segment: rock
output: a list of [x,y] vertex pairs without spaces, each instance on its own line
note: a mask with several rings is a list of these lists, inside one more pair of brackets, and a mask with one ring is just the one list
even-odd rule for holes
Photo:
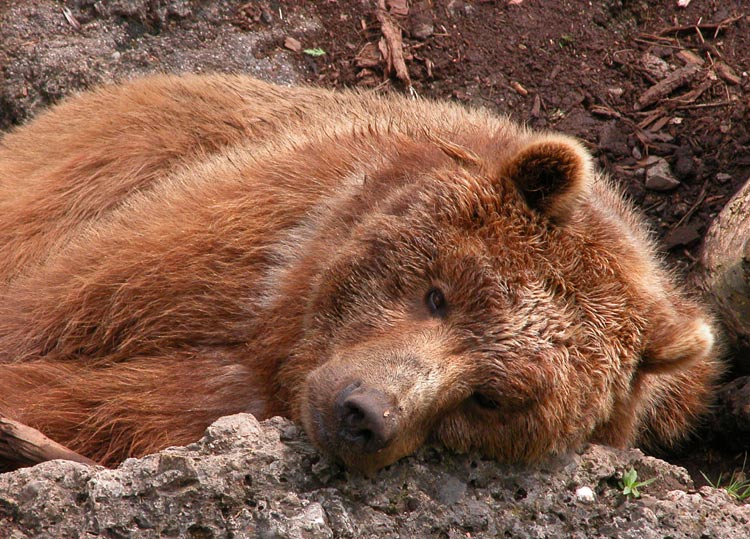
[[644,69],[655,81],[659,81],[667,77],[671,71],[669,65],[666,61],[659,57],[647,52],[642,55],[641,59],[641,63]]
[[674,177],[666,160],[659,158],[651,167],[646,170],[645,188],[656,191],[669,191],[674,189],[680,185],[680,182]]
[[603,150],[608,152],[617,157],[623,157],[631,154],[630,153],[627,137],[625,132],[616,121],[612,121],[605,124],[601,129],[599,133],[599,147]]
[[719,183],[723,184],[732,179],[732,175],[725,173],[721,172],[723,173],[717,173],[716,175],[716,179]]
[[[238,537],[319,538],[342,537],[462,537],[664,537],[684,538],[701,537],[744,538],[750,519],[750,506],[733,505],[724,492],[708,488],[695,492],[685,470],[633,450],[618,450],[592,444],[577,454],[557,458],[529,467],[497,463],[476,455],[457,455],[430,446],[369,478],[350,473],[319,455],[296,426],[279,417],[260,423],[253,416],[242,414],[219,419],[196,444],[168,449],[141,459],[129,459],[116,469],[92,468],[66,461],[54,461],[0,476],[0,536],[21,539],[36,537]],[[658,478],[643,489],[641,499],[625,499],[617,484],[623,472],[633,466],[640,479]]]
[[432,7],[429,2],[422,1],[411,7],[410,15],[411,31],[411,36],[420,40],[424,40],[431,36],[434,32],[434,21],[432,13]]
[[726,384],[718,391],[716,409],[722,412],[716,414],[714,431],[721,439],[726,450],[744,452],[750,445],[750,375],[737,378]]
[[688,180],[694,178],[696,174],[696,168],[692,149],[687,145],[680,145],[675,152],[674,173],[680,180]]
[[664,237],[663,242],[665,248],[669,250],[678,246],[686,246],[701,238],[701,236],[696,226],[691,224],[683,225],[673,230]]
[[586,503],[592,503],[595,501],[595,497],[594,493],[590,487],[585,486],[577,489],[575,493],[576,499],[581,502]]

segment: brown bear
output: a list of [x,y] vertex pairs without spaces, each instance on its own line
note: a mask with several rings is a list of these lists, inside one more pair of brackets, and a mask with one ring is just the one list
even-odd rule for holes
[[590,157],[580,144],[565,136],[531,132],[486,111],[407,97],[270,85],[244,76],[156,76],[77,95],[1,139],[0,155],[0,414],[35,428],[72,449],[106,464],[197,439],[208,424],[223,415],[247,411],[262,419],[281,414],[300,422],[314,443],[355,469],[374,471],[430,441],[511,461],[531,461],[594,441],[617,445],[669,445],[681,439],[706,409],[720,370],[710,315],[681,289],[659,259],[644,222],[607,178],[593,170]]

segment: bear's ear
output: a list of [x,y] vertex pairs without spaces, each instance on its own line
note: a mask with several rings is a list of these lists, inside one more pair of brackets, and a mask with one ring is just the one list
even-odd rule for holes
[[679,315],[673,312],[658,313],[650,320],[644,349],[642,353],[640,368],[642,372],[655,373],[664,373],[687,368],[715,353],[716,342],[715,331],[709,321],[703,315]]
[[573,211],[582,197],[587,193],[593,180],[593,173],[590,157],[586,150],[575,140],[564,136],[551,136],[535,140],[524,146],[513,155],[502,169],[502,174],[516,185],[530,207],[557,221],[564,221]]

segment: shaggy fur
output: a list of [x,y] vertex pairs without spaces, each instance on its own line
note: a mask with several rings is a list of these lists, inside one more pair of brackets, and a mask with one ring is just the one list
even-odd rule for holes
[[[53,439],[106,464],[197,439],[208,424],[222,415],[245,411],[262,418],[280,414],[300,421],[315,442],[353,467],[370,471],[404,456],[429,439],[459,450],[478,449],[498,459],[531,460],[577,447],[584,442],[670,444],[682,438],[706,409],[719,370],[711,320],[701,306],[687,297],[660,263],[641,219],[606,178],[593,172],[588,154],[571,138],[529,132],[502,118],[450,104],[308,88],[283,88],[240,76],[159,76],[79,94],[3,138],[0,147],[0,413],[39,429]],[[365,452],[342,426],[342,400],[354,387],[366,389],[383,412],[387,443]]]

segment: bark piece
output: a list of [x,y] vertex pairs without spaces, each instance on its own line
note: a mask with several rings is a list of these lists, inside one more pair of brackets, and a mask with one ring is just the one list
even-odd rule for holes
[[378,7],[376,10],[376,17],[381,25],[381,30],[383,37],[378,45],[386,61],[385,70],[387,74],[395,74],[398,79],[408,86],[412,86],[408,70],[406,66],[403,51],[403,42],[400,28],[394,22],[386,9],[385,0],[379,0]]
[[673,91],[682,86],[689,83],[697,77],[701,71],[701,66],[694,64],[690,64],[682,68],[677,69],[668,76],[647,90],[638,100],[636,108],[638,110],[645,108],[670,95]]
[[750,372],[750,182],[749,180],[725,207],[714,221],[706,235],[700,259],[701,267],[698,276],[699,283],[715,306],[715,310],[726,330],[728,343],[740,353],[732,355],[741,371]]
[[33,465],[45,461],[59,459],[68,460],[91,465],[96,465],[97,463],[73,451],[50,439],[37,430],[16,421],[0,416],[0,472]]

